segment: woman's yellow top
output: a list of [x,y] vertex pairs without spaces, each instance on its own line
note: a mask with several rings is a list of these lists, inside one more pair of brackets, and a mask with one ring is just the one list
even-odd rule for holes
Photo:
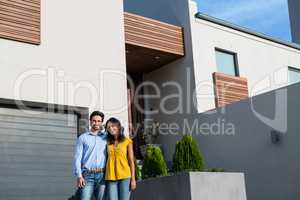
[[132,143],[132,140],[126,137],[125,140],[120,143],[116,146],[113,144],[108,144],[107,146],[108,158],[107,157],[106,172],[105,179],[113,181],[117,180],[126,179],[131,177],[131,172],[128,160],[128,145]]

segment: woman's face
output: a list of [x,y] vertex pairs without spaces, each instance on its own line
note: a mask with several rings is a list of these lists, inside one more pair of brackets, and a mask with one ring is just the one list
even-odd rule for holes
[[109,131],[111,135],[115,136],[119,135],[119,128],[117,124],[114,124],[109,122],[108,125],[108,131]]

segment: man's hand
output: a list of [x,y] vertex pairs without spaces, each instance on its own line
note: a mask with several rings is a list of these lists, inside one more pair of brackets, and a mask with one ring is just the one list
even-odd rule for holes
[[83,177],[81,176],[82,177],[78,177],[77,180],[77,187],[79,188],[83,188],[85,185],[85,181]]

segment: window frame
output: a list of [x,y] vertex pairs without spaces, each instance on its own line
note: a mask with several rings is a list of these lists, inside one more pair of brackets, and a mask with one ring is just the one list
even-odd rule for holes
[[[217,59],[216,52],[219,52],[227,54],[232,55],[234,60],[234,67],[235,75],[236,77],[240,77],[239,66],[238,60],[238,56],[237,53],[232,51],[216,47],[215,48],[215,52],[216,68],[218,69],[217,62]],[[218,73],[219,71],[217,69]],[[219,73],[224,73],[222,72],[221,72]]]

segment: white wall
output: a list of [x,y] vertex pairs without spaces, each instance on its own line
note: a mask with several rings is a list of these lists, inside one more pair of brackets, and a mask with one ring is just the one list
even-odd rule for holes
[[[125,57],[125,50],[123,16],[123,1],[111,1],[107,0],[103,1],[93,0],[85,1],[63,0],[42,0],[41,15],[41,45],[37,46],[4,39],[0,39],[0,48],[1,82],[0,98],[20,99],[24,100],[68,105],[72,105],[89,107],[91,111],[95,109],[100,109],[108,115],[113,115],[121,118],[123,122],[127,122],[127,99],[125,74],[126,70]],[[33,69],[38,70],[36,75],[31,75]],[[54,79],[50,78],[53,72]],[[105,72],[105,77],[100,76]],[[106,72],[106,70],[111,70],[111,72]]]
[[287,67],[289,66],[297,68],[300,68],[300,51],[292,48],[269,41],[244,33],[200,19],[195,18],[191,21],[193,46],[194,67],[197,92],[198,112],[206,111],[215,108],[212,73],[217,71],[216,65],[215,52],[216,47],[238,53],[238,59],[240,76],[248,78],[248,84],[250,96],[269,91],[287,84]]

